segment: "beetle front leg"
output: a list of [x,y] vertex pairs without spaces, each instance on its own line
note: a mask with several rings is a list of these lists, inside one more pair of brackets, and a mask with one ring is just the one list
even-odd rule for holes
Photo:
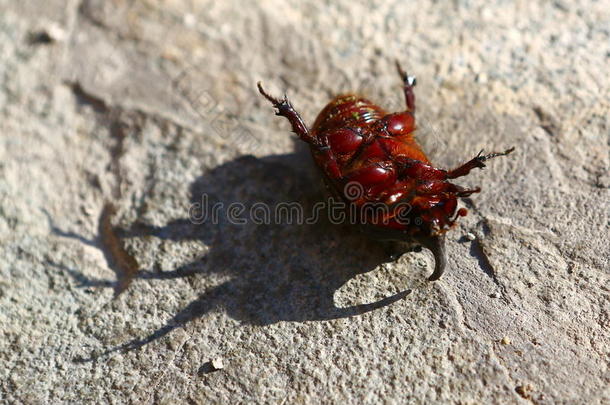
[[408,111],[415,112],[415,99],[414,88],[416,84],[416,78],[413,76],[409,76],[401,67],[400,62],[396,61],[397,70],[403,82],[403,87],[407,108]]
[[494,152],[486,155],[482,155],[482,149],[477,156],[456,169],[447,172],[447,179],[453,179],[468,175],[472,169],[477,168],[484,168],[485,166],[484,162],[489,159],[510,154],[516,148],[512,147],[503,152]]
[[322,146],[317,148],[316,152],[318,165],[323,168],[324,172],[328,175],[331,180],[340,180],[343,176],[335,155],[329,146]]
[[264,97],[270,101],[277,110],[276,115],[286,117],[291,125],[294,133],[298,135],[300,139],[310,144],[318,147],[322,146],[319,140],[311,135],[307,127],[299,114],[292,105],[285,95],[281,100],[270,95],[264,90],[260,81],[257,85],[259,91]]

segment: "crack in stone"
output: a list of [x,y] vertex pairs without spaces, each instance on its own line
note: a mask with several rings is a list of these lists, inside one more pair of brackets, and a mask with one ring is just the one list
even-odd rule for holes
[[91,93],[86,91],[78,81],[73,82],[65,82],[70,88],[80,104],[87,105],[91,106],[97,113],[109,113],[110,109],[104,99]]
[[559,130],[559,126],[556,121],[554,117],[544,110],[539,106],[534,106],[533,110],[537,117],[539,121],[539,125],[546,133],[552,137],[556,136]]
[[[96,240],[90,243],[100,249],[104,255],[109,268],[117,274],[117,281],[114,294],[115,298],[128,287],[138,272],[139,265],[135,257],[126,250],[122,239],[111,222],[116,213],[116,207],[111,201],[105,201],[98,221],[98,234]],[[122,190],[123,178],[120,161],[125,154],[125,141],[128,136],[127,127],[122,118],[122,109],[109,106],[103,98],[86,91],[78,82],[66,83],[71,89],[78,102],[92,107],[95,112],[102,115],[109,120],[108,130],[111,138],[115,139],[115,145],[108,150],[111,157],[111,171],[116,181],[112,194],[114,200],[119,200],[122,196]],[[83,238],[55,230],[58,235],[75,237],[82,242]],[[140,128],[140,124],[136,124],[136,129]]]
[[[460,300],[452,293],[446,293],[445,295],[453,305],[451,305],[455,310],[456,320],[470,332],[471,338],[482,344],[480,345],[488,346],[490,351],[491,356],[497,360],[497,364],[504,370],[504,373],[508,382],[515,392],[518,393],[517,388],[521,386],[512,376],[510,372],[510,368],[505,364],[503,360],[496,352],[493,345],[488,343],[484,337],[473,327],[469,324],[465,314],[466,310]],[[528,398],[522,397],[532,403],[535,404],[537,403],[531,396]]]
[[110,268],[114,270],[117,275],[117,284],[115,288],[115,298],[128,287],[138,272],[139,268],[139,264],[133,255],[129,254],[123,245],[122,241],[117,235],[116,231],[110,222],[116,211],[114,206],[111,202],[106,202],[101,213],[99,224],[99,234],[101,245],[101,249]]
[[[486,251],[486,248],[482,240],[478,238],[471,243],[470,250],[471,256],[477,259],[480,268],[493,282],[501,291],[501,299],[507,304],[511,304],[511,300],[507,297],[507,290],[505,286],[498,278],[494,267]],[[465,198],[464,201],[471,210],[481,217],[479,223],[486,238],[491,234],[491,227],[487,218],[483,216],[471,198]]]
[[485,247],[483,243],[480,239],[476,239],[471,243],[470,252],[471,256],[477,259],[479,266],[483,271],[498,287],[502,287],[502,286],[498,279],[494,268],[490,261],[488,256],[485,251]]

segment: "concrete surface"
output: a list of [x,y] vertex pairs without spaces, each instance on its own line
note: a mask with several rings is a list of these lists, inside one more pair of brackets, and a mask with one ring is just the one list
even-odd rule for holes
[[[8,403],[174,403],[537,403],[610,403],[609,341],[609,120],[610,6],[607,1],[457,1],[453,2],[349,1],[206,1],[0,0],[0,401]],[[433,261],[427,252],[405,254],[395,263],[381,264],[382,248],[348,229],[322,220],[315,224],[234,225],[225,219],[196,225],[189,221],[189,208],[207,196],[212,204],[300,201],[309,208],[324,195],[307,154],[254,89],[260,79],[273,94],[286,91],[309,123],[334,93],[357,89],[392,110],[403,104],[393,63],[396,57],[417,77],[419,137],[439,167],[453,167],[483,149],[518,147],[513,157],[497,160],[459,183],[484,188],[472,198],[470,214],[448,237],[450,269],[440,282],[425,283]]]

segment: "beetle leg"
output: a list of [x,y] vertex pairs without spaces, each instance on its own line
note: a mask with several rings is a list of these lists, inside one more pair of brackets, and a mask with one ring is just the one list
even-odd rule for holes
[[469,197],[471,194],[475,193],[479,193],[481,190],[480,186],[473,189],[465,189],[461,187],[457,186],[456,187],[456,195],[459,197]]
[[397,70],[403,82],[403,87],[407,108],[408,111],[415,112],[415,96],[413,88],[415,87],[416,83],[416,78],[413,76],[409,76],[402,68],[397,59],[396,64]]
[[318,147],[322,146],[319,140],[311,135],[307,127],[298,112],[294,108],[285,94],[281,100],[270,95],[264,90],[260,81],[257,85],[259,91],[266,99],[270,101],[277,110],[276,115],[286,117],[291,124],[293,132],[299,136],[301,140]]
[[331,179],[336,180],[342,178],[342,173],[336,158],[333,152],[330,147],[326,146],[318,147],[318,152],[324,157],[322,161],[322,165],[325,171]]
[[404,177],[419,180],[435,181],[447,179],[447,172],[441,169],[435,168],[429,164],[424,163],[418,160],[412,159],[402,155],[394,156],[391,159],[398,165],[398,177]]
[[482,149],[477,156],[456,169],[447,172],[447,178],[452,179],[468,175],[472,169],[477,168],[484,168],[485,166],[484,162],[489,159],[510,154],[516,148],[512,147],[503,152],[494,152],[486,155],[482,155]]

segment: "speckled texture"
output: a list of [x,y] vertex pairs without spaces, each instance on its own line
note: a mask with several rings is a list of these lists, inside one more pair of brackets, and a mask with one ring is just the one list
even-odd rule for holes
[[[458,1],[454,2],[348,1],[266,1],[262,2],[51,0],[45,2],[0,0],[0,400],[12,403],[104,402],[167,403],[320,403],[609,403],[609,334],[609,118],[610,8],[606,2]],[[473,196],[471,212],[448,237],[449,270],[439,283],[424,282],[433,262],[428,252],[404,254],[396,263],[382,263],[383,250],[350,229],[321,221],[313,225],[191,224],[188,209],[206,194],[214,203],[302,201],[309,208],[324,195],[307,153],[254,88],[260,79],[272,93],[286,92],[309,124],[333,94],[356,89],[391,110],[403,103],[393,62],[397,57],[417,79],[419,137],[438,166],[453,167],[481,150],[517,146],[516,153],[461,181],[465,185],[482,185],[483,193]],[[128,289],[113,300],[117,277],[100,246],[99,218],[106,200],[118,208],[112,221],[141,270]],[[367,313],[349,307],[373,302],[403,291],[404,298]],[[43,31],[52,42],[35,41]]]

